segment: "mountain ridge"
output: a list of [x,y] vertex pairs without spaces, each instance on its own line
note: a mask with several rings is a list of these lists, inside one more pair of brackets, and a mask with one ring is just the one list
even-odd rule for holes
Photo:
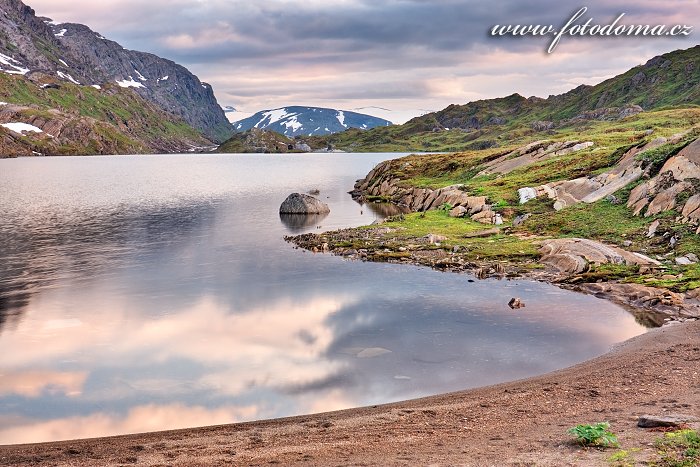
[[89,86],[102,86],[108,83],[115,83],[124,88],[129,88],[144,99],[154,103],[163,110],[181,118],[212,140],[219,142],[225,140],[232,132],[230,125],[218,103],[210,86],[183,67],[170,60],[145,52],[127,50],[117,43],[106,38],[84,25],[76,23],[58,23],[43,17],[37,17],[34,10],[19,0],[1,0],[0,5],[0,63],[0,68],[7,73],[20,74],[30,79],[46,75],[55,77],[60,81]]
[[430,152],[434,151],[447,152],[498,147],[539,134],[544,136],[561,128],[586,125],[592,122],[618,120],[639,112],[650,111],[671,107],[700,106],[700,44],[690,48],[674,51],[651,58],[643,64],[593,86],[581,85],[565,93],[544,98],[536,97],[527,98],[515,93],[508,96],[451,105],[441,110],[416,117],[403,124],[359,132],[352,130],[330,136],[313,138],[309,143],[313,147],[330,145],[348,151]]

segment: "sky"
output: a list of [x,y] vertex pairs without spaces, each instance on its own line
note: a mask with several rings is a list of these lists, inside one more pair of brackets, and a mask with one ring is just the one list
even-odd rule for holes
[[608,25],[624,12],[620,25],[695,25],[700,16],[699,0],[589,0],[584,3],[543,0],[429,0],[148,0],[24,0],[40,14],[61,22],[80,22],[127,48],[154,53],[182,64],[212,86],[220,104],[251,112],[293,105],[319,106],[387,115],[385,108],[396,124],[425,112],[439,110],[449,105],[519,93],[527,97],[560,94],[582,84],[594,84],[621,73],[661,53],[697,45],[700,29],[682,37],[563,37],[554,52],[546,53],[553,37],[491,37],[490,32],[494,25],[553,25],[558,31],[581,6],[589,9],[578,22],[592,19],[591,25]]

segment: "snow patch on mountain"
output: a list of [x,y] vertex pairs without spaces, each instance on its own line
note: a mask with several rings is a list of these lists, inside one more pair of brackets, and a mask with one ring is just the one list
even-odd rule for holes
[[18,74],[23,75],[27,74],[30,70],[26,68],[19,62],[13,58],[6,55],[0,53],[0,63],[6,67],[10,67],[11,69],[4,68],[0,70],[8,74]]
[[128,80],[116,80],[116,82],[120,87],[127,88],[132,87],[137,88],[141,88],[145,87],[143,84],[135,81],[131,75]]
[[343,127],[348,128],[348,126],[349,125],[345,124],[345,115],[343,111],[338,111],[337,116],[337,118],[340,123]]
[[135,72],[138,78],[142,81],[147,81],[148,79],[142,75],[139,71],[140,70],[134,69]]
[[57,75],[61,78],[65,80],[69,81],[77,85],[80,85],[80,83],[76,80],[69,74],[61,72],[62,71],[57,71]]
[[12,122],[8,123],[0,124],[1,126],[19,134],[23,134],[24,132],[39,133],[43,133],[43,130],[35,126],[29,124],[18,122]]

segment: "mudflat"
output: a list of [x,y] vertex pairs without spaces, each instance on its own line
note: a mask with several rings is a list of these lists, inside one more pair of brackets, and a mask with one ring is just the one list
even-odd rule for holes
[[466,465],[470,466],[523,465],[553,466],[572,465],[610,465],[608,459],[617,449],[584,448],[572,442],[565,430],[577,424],[609,421],[623,448],[632,451],[631,460],[638,462],[651,459],[657,454],[652,443],[664,433],[637,427],[638,416],[675,414],[700,416],[700,322],[689,321],[658,328],[621,344],[605,355],[563,370],[524,380],[392,404],[274,420],[172,431],[63,442],[0,447],[0,465],[144,465],[148,466],[249,465]]

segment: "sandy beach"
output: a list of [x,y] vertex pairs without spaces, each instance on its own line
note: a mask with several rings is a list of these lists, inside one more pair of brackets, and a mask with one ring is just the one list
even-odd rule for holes
[[533,378],[477,389],[385,405],[275,420],[76,441],[0,447],[0,465],[133,465],[156,466],[241,465],[456,465],[483,466],[498,465],[579,466],[610,465],[607,460],[617,449],[583,448],[573,443],[565,429],[577,424],[609,421],[623,448],[633,450],[633,458],[639,462],[652,458],[655,452],[653,441],[663,433],[637,427],[638,416],[667,414],[700,415],[700,322],[688,322],[658,328],[622,344],[603,356],[560,371]]

